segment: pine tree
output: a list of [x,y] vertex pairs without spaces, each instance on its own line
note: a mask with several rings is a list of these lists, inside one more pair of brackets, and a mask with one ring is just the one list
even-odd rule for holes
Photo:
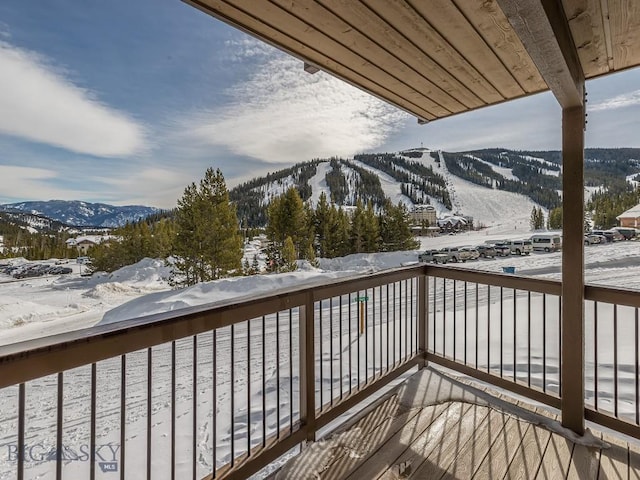
[[365,213],[361,200],[359,198],[356,203],[356,207],[352,216],[349,234],[351,246],[351,252],[356,253],[360,253],[365,251],[365,227],[364,225],[365,221],[364,217]]
[[549,213],[547,225],[548,229],[562,229],[562,207],[553,208]]
[[544,214],[541,207],[533,206],[530,217],[530,226],[531,230],[536,230],[544,228]]
[[290,236],[287,236],[284,242],[282,253],[283,264],[280,270],[284,272],[289,272],[297,270],[297,254],[295,250],[294,242]]
[[328,229],[326,241],[326,249],[325,253],[327,258],[332,258],[344,256],[352,253],[349,237],[350,223],[347,214],[341,209],[332,204],[329,214]]
[[329,258],[328,247],[328,241],[331,236],[332,221],[336,218],[332,215],[331,208],[327,201],[326,195],[322,191],[317,206],[314,212],[313,218],[315,237],[314,242],[319,256],[325,258]]
[[242,248],[242,240],[234,207],[230,204],[227,188],[221,171],[208,168],[198,186],[194,183],[187,187],[179,200],[175,215],[176,235],[173,252],[177,259],[175,266],[176,270],[175,283],[181,285],[192,285],[200,282],[218,279],[241,270]]
[[410,223],[410,219],[406,207],[399,202],[397,206],[387,201],[380,217],[380,225],[381,251],[399,251],[412,250],[419,247],[419,242],[415,240],[411,232]]
[[277,270],[284,260],[283,252],[285,240],[289,237],[293,243],[296,259],[304,257],[313,241],[314,234],[312,213],[309,207],[304,205],[296,189],[292,187],[283,195],[272,200],[268,210],[268,222],[266,230],[267,236],[271,243],[271,247],[268,252],[270,264]]
[[379,222],[374,210],[371,202],[368,202],[366,210],[364,212],[364,251],[368,253],[378,252],[379,249],[380,235],[380,227]]

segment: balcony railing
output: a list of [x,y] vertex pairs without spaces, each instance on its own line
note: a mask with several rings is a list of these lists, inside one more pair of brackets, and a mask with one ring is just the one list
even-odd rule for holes
[[[561,286],[559,282],[423,265],[282,291],[271,294],[182,310],[3,347],[0,359],[0,478],[30,478],[42,475],[58,478],[245,478],[304,442],[315,439],[316,432],[403,373],[429,360],[555,407],[561,406],[562,357],[567,348],[581,348],[581,338],[573,345],[561,345]],[[638,312],[640,297],[636,292],[588,285],[585,289],[586,373],[586,418],[640,438],[638,367]]]

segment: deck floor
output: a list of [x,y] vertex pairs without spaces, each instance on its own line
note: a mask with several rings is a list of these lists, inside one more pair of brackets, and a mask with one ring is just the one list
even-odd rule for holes
[[549,411],[466,386],[428,368],[414,376],[399,389],[361,415],[347,427],[325,439],[310,445],[298,456],[290,460],[274,477],[280,479],[464,479],[640,479],[640,449],[634,444],[594,431],[588,445],[575,443],[564,436],[554,414]]

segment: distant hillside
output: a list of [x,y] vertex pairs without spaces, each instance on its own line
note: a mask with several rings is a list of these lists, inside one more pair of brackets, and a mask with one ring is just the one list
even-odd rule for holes
[[[496,222],[501,216],[514,214],[512,207],[518,204],[526,218],[534,204],[550,209],[561,205],[562,174],[561,151],[517,151],[499,148],[460,152],[441,152],[420,148],[394,153],[360,154],[350,158],[317,159],[296,165],[241,184],[230,191],[230,198],[236,204],[239,218],[246,226],[260,226],[266,224],[266,209],[272,199],[292,186],[298,189],[303,200],[316,203],[323,191],[330,200],[339,205],[354,205],[358,199],[378,206],[388,198],[395,203],[401,202],[411,208],[414,204],[432,204],[440,214],[458,212],[466,214],[474,213],[480,222]],[[615,188],[634,180],[640,172],[640,149],[622,148],[618,149],[585,149],[585,184],[591,190]],[[495,194],[481,194],[483,190],[493,190]],[[488,204],[483,205],[482,197],[491,199]]]
[[70,228],[65,224],[40,215],[17,211],[0,211],[0,233],[5,234],[22,230],[26,230],[32,233],[39,232],[63,232]]
[[143,206],[116,206],[99,203],[91,203],[79,201],[72,201],[53,200],[49,201],[33,201],[10,204],[0,205],[1,210],[13,212],[24,212],[45,217],[70,226],[95,227],[115,227],[122,226],[129,222],[137,221],[160,212],[158,208]]

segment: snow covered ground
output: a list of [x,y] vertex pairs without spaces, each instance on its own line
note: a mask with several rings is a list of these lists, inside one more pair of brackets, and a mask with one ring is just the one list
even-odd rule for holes
[[[195,443],[198,475],[208,474],[212,466],[214,442],[219,465],[230,459],[232,427],[236,454],[261,442],[263,429],[269,434],[297,419],[298,375],[297,310],[239,325],[197,337],[196,389],[193,384],[194,339],[176,341],[176,443],[178,479],[189,473]],[[163,262],[148,259],[109,275],[54,277],[13,281],[7,276],[0,285],[0,345],[37,337],[179,308],[252,295],[415,263],[417,251],[383,254],[359,254],[337,259],[321,259],[318,270],[307,265],[298,272],[227,279],[173,291],[166,281],[168,271]],[[373,315],[373,321],[367,324],[364,337],[359,336],[355,295],[322,303],[324,323],[316,349],[322,348],[322,364],[316,365],[318,379],[322,371],[325,403],[332,388],[335,395],[354,386],[358,375],[364,378],[377,373],[394,354],[386,346],[398,346],[398,358],[408,350],[397,341],[407,335],[407,325],[415,330],[415,313],[408,313],[408,323],[402,324],[399,297]],[[56,438],[56,376],[27,383],[27,428],[25,435],[28,450],[26,478],[48,478],[56,468],[50,457]],[[64,474],[66,478],[88,478],[88,459],[90,404],[90,366],[64,373]],[[125,432],[127,477],[138,478],[146,469],[147,391],[148,351],[127,354]],[[99,449],[97,478],[115,478],[109,468],[123,468],[119,463],[121,359],[112,359],[98,363],[97,442]],[[151,423],[152,435],[152,478],[166,478],[169,473],[171,430],[171,343],[152,349]],[[640,241],[586,247],[586,278],[588,282],[640,289]],[[532,326],[532,351],[520,348],[528,342],[521,323],[516,326],[516,343],[501,345],[505,367],[515,364],[520,379],[529,355],[534,366],[533,384],[541,385],[542,344],[547,350],[547,388],[558,387],[552,368],[557,364],[557,315],[557,302],[549,298],[544,341],[539,323]],[[492,292],[491,299],[481,298],[489,315],[480,317],[477,334],[473,323],[466,334],[459,331],[456,336],[457,357],[466,351],[470,359],[475,357],[475,338],[483,348],[478,353],[480,363],[487,362],[486,345],[494,362],[500,347],[498,329],[487,335],[488,318],[499,319],[501,309],[512,312],[515,300],[507,294],[501,308],[497,291]],[[560,279],[561,253],[536,253],[529,256],[467,262],[463,267],[498,272],[505,266],[515,266],[517,274]],[[15,478],[17,387],[0,390],[0,479]],[[505,221],[483,231],[421,239],[422,249],[479,244],[491,239],[522,238],[532,234],[518,224],[507,226]],[[601,408],[611,408],[611,357],[612,333],[606,319],[610,312],[603,306],[600,311],[599,360],[605,364],[598,369]],[[632,358],[626,334],[620,331],[620,411],[627,414],[633,406],[633,377]],[[447,315],[447,355],[453,351],[452,311],[464,318],[463,302],[448,302],[446,309],[436,313],[437,328],[442,332],[443,315]],[[587,326],[587,360],[593,362],[592,324]],[[518,318],[526,318],[527,298],[517,297]],[[619,312],[620,329],[629,328],[628,312]],[[531,303],[534,314],[542,311],[541,299],[534,295]],[[504,338],[513,338],[514,324],[506,321]],[[374,365],[358,365],[358,360],[375,356]],[[247,245],[247,258],[257,251],[257,244]],[[374,294],[380,299],[392,294],[381,289]],[[586,382],[593,387],[593,366]],[[415,291],[404,290],[404,295],[413,298]],[[449,285],[447,299],[455,295]],[[197,430],[193,436],[194,410]],[[263,397],[267,410],[263,418]],[[215,370],[215,395],[212,381]],[[345,321],[337,323],[341,313]],[[234,406],[229,402],[233,391]]]

